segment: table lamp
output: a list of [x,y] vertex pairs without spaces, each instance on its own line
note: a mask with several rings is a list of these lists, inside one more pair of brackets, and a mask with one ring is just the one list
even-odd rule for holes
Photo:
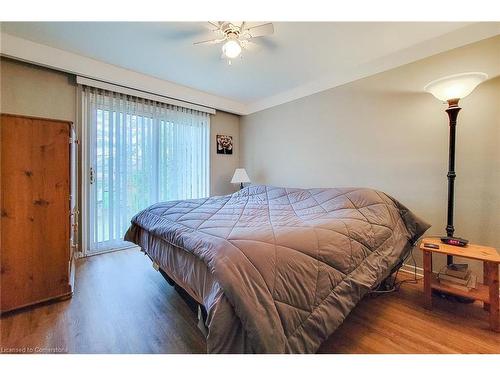
[[[467,96],[482,82],[488,78],[487,74],[479,72],[468,72],[447,76],[433,81],[426,85],[424,90],[432,94],[438,99],[449,104],[446,110],[449,117],[449,164],[447,176],[448,180],[448,198],[446,235],[440,239],[444,243],[457,246],[466,246],[468,241],[458,237],[454,237],[453,212],[454,214],[454,181],[456,176],[455,169],[455,147],[456,127],[458,114],[461,109],[458,105],[459,100]],[[453,256],[448,256],[447,263],[450,264],[453,262]]]
[[250,180],[244,168],[237,168],[235,171],[231,181],[231,183],[239,183],[240,185],[240,189],[244,188],[243,183],[247,183],[251,181]]

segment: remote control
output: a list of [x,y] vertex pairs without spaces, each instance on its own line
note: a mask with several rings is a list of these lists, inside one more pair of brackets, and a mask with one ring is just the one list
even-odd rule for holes
[[439,245],[434,244],[430,243],[424,243],[424,247],[436,249],[439,249]]

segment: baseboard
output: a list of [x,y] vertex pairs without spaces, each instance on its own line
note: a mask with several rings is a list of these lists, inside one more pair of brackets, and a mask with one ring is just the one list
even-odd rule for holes
[[415,274],[415,269],[416,271],[416,275],[419,277],[423,277],[423,268],[409,264],[404,263],[402,267],[400,268],[400,272],[403,272],[413,274],[411,275]]

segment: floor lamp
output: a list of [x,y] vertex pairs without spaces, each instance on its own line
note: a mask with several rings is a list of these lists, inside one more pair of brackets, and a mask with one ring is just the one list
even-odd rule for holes
[[[446,109],[449,119],[449,163],[447,176],[448,180],[448,198],[446,235],[440,239],[444,243],[456,246],[466,246],[468,241],[462,238],[456,237],[454,235],[455,228],[453,223],[454,205],[454,182],[456,177],[455,168],[455,147],[456,127],[458,114],[461,109],[458,105],[459,100],[467,96],[482,82],[488,78],[487,74],[479,72],[468,72],[444,77],[431,82],[424,87],[425,91],[429,92],[442,102],[448,102],[448,108]],[[447,264],[453,263],[453,256],[447,256]]]

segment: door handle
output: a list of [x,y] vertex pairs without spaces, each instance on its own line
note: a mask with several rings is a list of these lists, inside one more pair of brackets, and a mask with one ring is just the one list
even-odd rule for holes
[[90,184],[93,184],[95,181],[95,172],[93,168],[91,166],[90,171],[89,177],[90,179]]

